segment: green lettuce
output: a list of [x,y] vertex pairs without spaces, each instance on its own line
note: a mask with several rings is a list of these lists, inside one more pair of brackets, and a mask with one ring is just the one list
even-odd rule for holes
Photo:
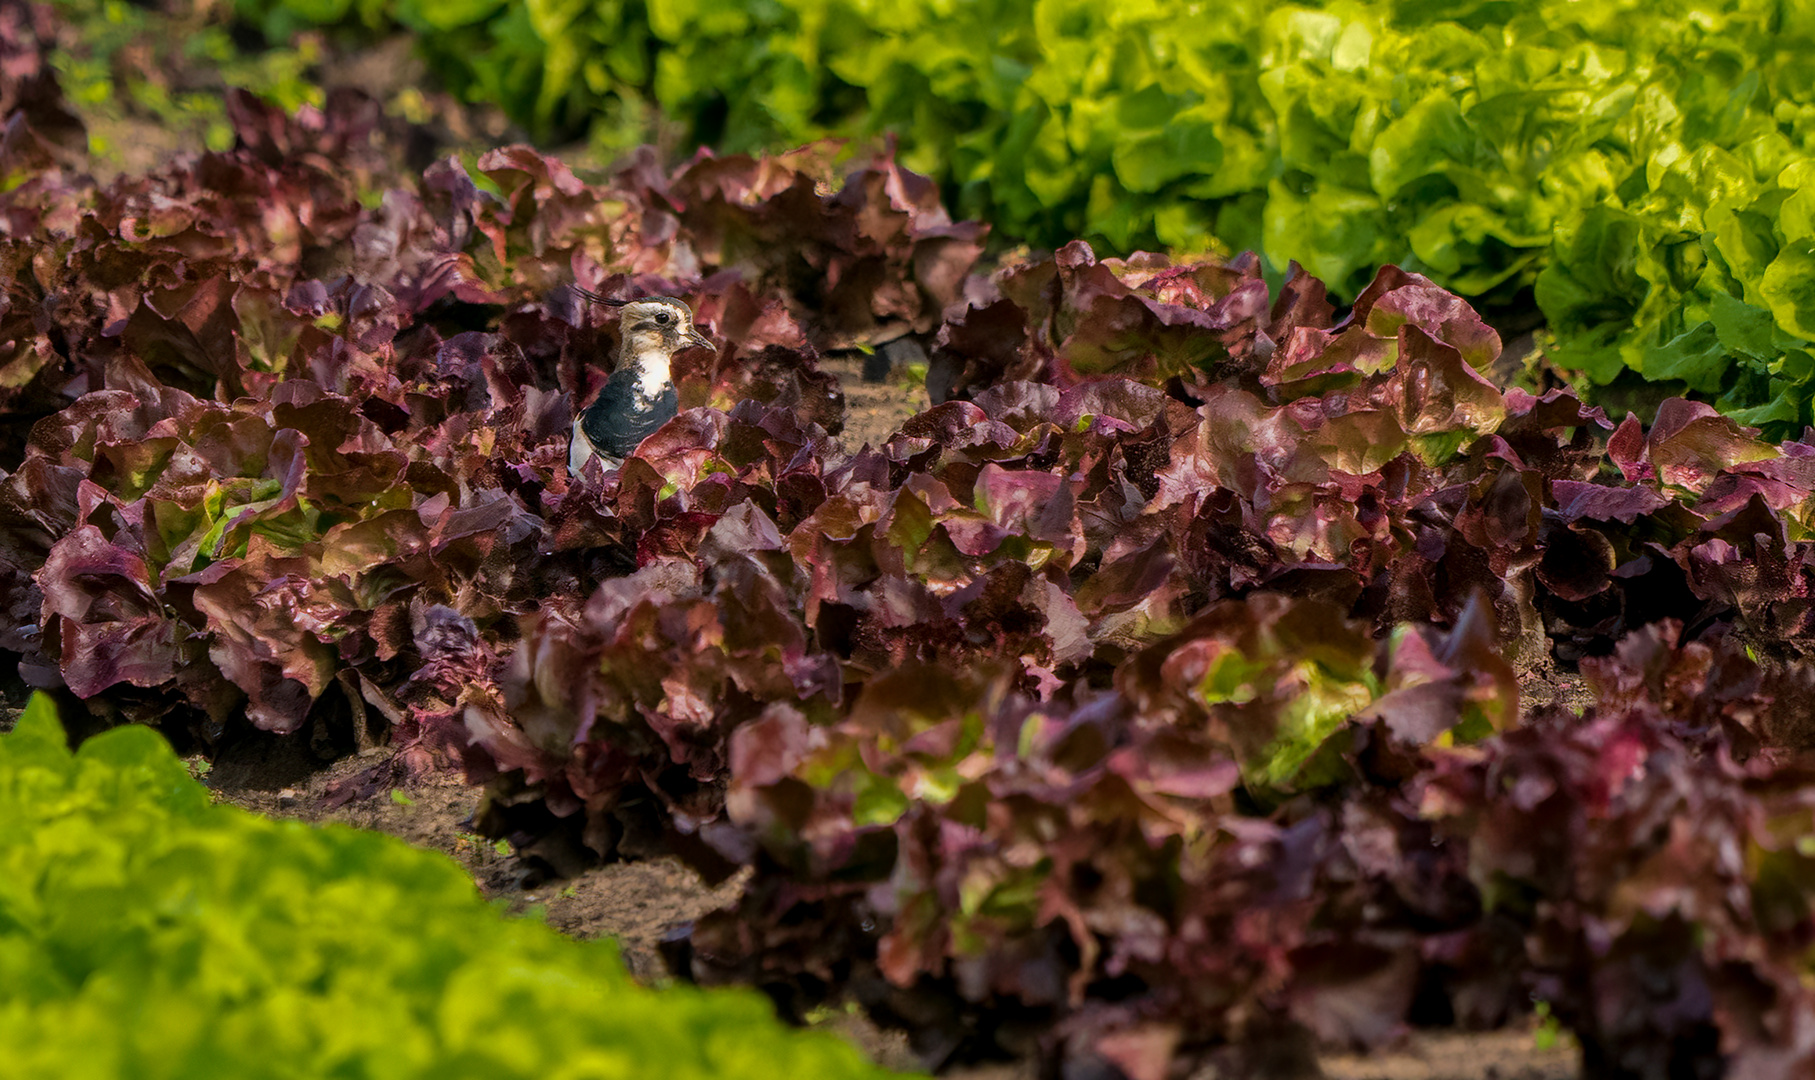
[[386,1077],[865,1077],[886,1075],[840,1039],[785,1030],[756,992],[645,989],[629,978],[610,943],[569,940],[542,923],[500,916],[452,861],[375,833],[270,820],[214,802],[156,732],[136,724],[99,735],[71,753],[49,697],[38,695],[0,745],[0,1036],[9,1048],[6,1075],[19,1078]]

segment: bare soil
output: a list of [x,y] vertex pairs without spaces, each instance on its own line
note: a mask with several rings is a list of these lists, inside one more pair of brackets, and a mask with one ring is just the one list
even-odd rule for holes
[[923,382],[916,382],[906,370],[894,370],[881,382],[864,381],[864,356],[839,354],[822,359],[820,366],[838,378],[846,400],[845,426],[839,440],[846,449],[855,450],[866,444],[879,448],[898,430],[903,422],[929,407],[930,402]]
[[471,831],[481,791],[456,774],[435,774],[368,799],[333,806],[337,785],[384,761],[389,752],[380,747],[298,775],[298,768],[311,753],[297,741],[273,737],[248,739],[224,752],[203,777],[220,800],[263,814],[321,823],[337,823],[394,835],[416,846],[448,854],[464,867],[487,898],[502,899],[513,913],[534,912],[555,928],[581,938],[608,936],[617,940],[627,965],[637,977],[653,981],[668,974],[656,948],[668,930],[736,899],[737,879],[708,889],[693,872],[673,858],[600,866],[566,879],[550,878],[547,863]]

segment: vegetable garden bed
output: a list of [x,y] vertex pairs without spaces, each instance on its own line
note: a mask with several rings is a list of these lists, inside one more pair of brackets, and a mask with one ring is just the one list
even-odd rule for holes
[[[55,695],[77,741],[121,724],[152,725],[244,799],[281,812],[409,803],[459,774],[484,788],[469,823],[440,822],[443,843],[516,894],[601,862],[685,868],[691,919],[631,944],[638,971],[762,989],[794,1021],[858,1009],[934,1068],[1008,1057],[1063,1076],[1284,1075],[1313,1067],[1310,1046],[1369,1051],[1424,1029],[1569,1031],[1588,1076],[1802,1076],[1815,1058],[1811,634],[1813,438],[1778,440],[1682,397],[1614,422],[1538,363],[1507,374],[1500,331],[1428,277],[1386,264],[1344,303],[1298,268],[1271,284],[1260,259],[1111,258],[1076,240],[1049,254],[993,244],[985,223],[952,220],[935,185],[886,154],[845,160],[828,144],[770,157],[699,155],[672,169],[647,150],[590,181],[526,145],[410,166],[411,126],[353,91],[291,113],[237,91],[225,106],[234,145],[96,183],[54,78],[17,48],[0,71],[0,466],[0,641],[26,683]],[[617,330],[565,286],[684,297],[720,348],[683,354],[680,414],[608,477],[570,476],[565,442],[574,410],[601,383]],[[926,356],[912,389],[849,409],[846,389],[867,352]],[[150,736],[108,733],[66,760],[39,716],[19,743],[71,776]],[[18,994],[0,1000],[28,1030],[46,1021]],[[0,906],[0,931],[37,925]]]

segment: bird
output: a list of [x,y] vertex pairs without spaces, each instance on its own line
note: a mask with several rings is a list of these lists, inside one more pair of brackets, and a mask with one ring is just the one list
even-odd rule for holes
[[618,468],[642,441],[678,413],[678,393],[671,377],[673,355],[689,347],[716,348],[694,325],[692,311],[684,301],[667,295],[628,300],[609,298],[576,286],[569,286],[576,294],[598,303],[621,308],[621,340],[614,368],[595,400],[577,415],[570,438],[569,471],[577,476],[587,461],[597,457],[606,468]]

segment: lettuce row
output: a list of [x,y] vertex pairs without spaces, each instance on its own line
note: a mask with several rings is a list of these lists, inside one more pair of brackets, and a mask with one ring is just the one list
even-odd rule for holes
[[1277,269],[1294,260],[1350,297],[1386,262],[1423,273],[1463,295],[1512,300],[1531,285],[1557,339],[1556,360],[1603,385],[1630,371],[1710,399],[1741,420],[1789,435],[1811,419],[1805,387],[1814,372],[1815,292],[1802,285],[1815,262],[1814,168],[1808,150],[1815,94],[1806,63],[1815,17],[1781,0],[1545,0],[1533,4],[1392,2],[1276,4],[1231,0],[1206,11],[1149,0],[1114,5],[1058,0],[933,4],[895,0],[781,0],[765,4],[531,4],[486,0],[457,4],[240,0],[239,11],[276,31],[304,22],[393,19],[414,30],[442,75],[471,97],[499,102],[545,136],[594,123],[595,139],[626,146],[647,136],[655,106],[698,139],[730,151],[791,145],[824,135],[899,134],[905,165],[941,178],[962,209],[1013,235],[1053,244],[1081,235],[1113,248],[1260,249]]
[[215,803],[158,735],[140,725],[109,731],[71,753],[49,697],[39,695],[0,748],[0,973],[0,1028],[11,1077],[562,1077],[865,1077],[886,1075],[834,1037],[785,1032],[761,996],[744,991],[646,990],[629,979],[609,942],[576,942],[537,922],[499,917],[454,863],[379,834],[271,820]]

